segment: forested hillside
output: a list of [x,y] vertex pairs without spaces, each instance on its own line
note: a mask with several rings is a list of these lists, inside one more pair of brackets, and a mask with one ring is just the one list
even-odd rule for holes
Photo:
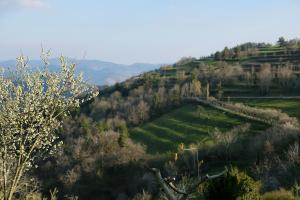
[[[86,99],[73,106],[69,113],[61,117],[63,121],[62,125],[56,133],[59,137],[54,140],[64,145],[57,145],[57,151],[44,159],[37,158],[38,168],[30,168],[24,180],[31,177],[37,187],[28,187],[28,198],[53,197],[60,199],[159,199],[238,199],[269,199],[286,196],[290,199],[298,198],[300,177],[299,170],[300,157],[299,148],[300,129],[298,121],[300,117],[300,43],[299,39],[289,40],[280,37],[276,44],[254,43],[243,44],[214,53],[210,56],[199,58],[183,58],[176,63],[136,76],[112,86],[101,86],[97,98],[85,98],[86,91],[81,92],[80,99]],[[68,74],[73,68],[68,71],[65,66],[62,71]],[[17,189],[16,195],[23,194]]]
[[[63,132],[67,133],[66,141],[73,141],[69,151],[71,155],[65,154],[72,160],[75,152],[94,158],[100,158],[92,161],[79,159],[73,164],[64,164],[65,170],[54,174],[65,172],[76,174],[76,178],[71,182],[58,182],[68,188],[70,192],[80,196],[84,194],[77,187],[93,189],[89,183],[100,184],[102,189],[94,189],[101,195],[107,195],[113,198],[117,197],[113,191],[119,191],[119,195],[133,196],[137,193],[159,196],[151,173],[145,166],[156,167],[162,171],[165,176],[175,176],[182,182],[183,176],[189,179],[196,178],[194,174],[219,171],[232,165],[244,170],[253,178],[262,183],[261,189],[263,193],[284,187],[290,190],[298,180],[297,169],[298,130],[297,113],[300,109],[300,105],[296,103],[299,99],[300,79],[298,78],[300,61],[299,55],[300,51],[299,40],[286,41],[281,37],[275,45],[260,43],[248,43],[231,48],[227,48],[210,56],[198,59],[194,58],[184,58],[172,65],[163,66],[159,69],[134,77],[111,87],[101,88],[99,97],[83,106],[72,121],[79,127],[74,129],[69,121],[67,128]],[[110,140],[110,145],[99,145],[99,151],[92,153],[91,146],[96,145],[98,140],[103,141]],[[88,164],[93,166],[87,175],[81,176],[77,174],[86,174],[84,166]],[[95,170],[95,163],[102,163],[102,159],[107,160]],[[274,105],[272,99],[279,99],[280,104]],[[292,109],[287,108],[290,102],[295,102]],[[132,185],[131,179],[132,175],[137,178]],[[109,137],[106,139],[95,139],[98,137]],[[135,173],[144,174],[138,178]],[[122,180],[117,172],[122,172]],[[296,100],[284,100],[289,97]],[[120,160],[116,159],[111,155],[116,155]],[[110,190],[113,184],[116,190]],[[110,181],[106,180],[109,175]]]

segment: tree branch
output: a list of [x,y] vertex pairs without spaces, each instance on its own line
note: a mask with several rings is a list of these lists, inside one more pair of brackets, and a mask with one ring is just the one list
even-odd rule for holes
[[199,178],[193,185],[188,188],[187,187],[187,191],[183,191],[179,189],[171,182],[169,182],[162,178],[160,170],[156,168],[153,168],[145,167],[155,174],[157,180],[163,189],[169,200],[185,200],[188,196],[188,195],[192,193],[196,190],[198,186],[206,181],[221,177],[223,175],[226,173],[226,170],[220,173],[212,175],[208,175],[208,174]]

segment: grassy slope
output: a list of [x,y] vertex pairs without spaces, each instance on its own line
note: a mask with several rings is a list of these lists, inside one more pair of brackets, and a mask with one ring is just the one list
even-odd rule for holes
[[251,106],[266,108],[270,108],[279,109],[293,117],[297,117],[300,122],[300,100],[277,100],[261,99],[259,100],[246,100],[238,101],[244,103]]
[[[136,141],[147,145],[148,153],[164,153],[170,151],[176,151],[180,143],[183,143],[187,145],[193,143],[211,143],[209,136],[209,132],[217,128],[223,131],[228,130],[237,125],[248,122],[246,120],[217,110],[209,107],[205,107],[191,104],[189,105],[185,105],[170,112],[141,126],[131,129],[130,132],[131,137]],[[265,125],[254,122],[252,124],[252,132],[256,132],[265,128]]]

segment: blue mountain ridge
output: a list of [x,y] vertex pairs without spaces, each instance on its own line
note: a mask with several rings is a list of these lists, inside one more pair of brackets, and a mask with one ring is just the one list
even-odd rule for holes
[[[129,65],[119,64],[97,60],[86,60],[68,59],[69,63],[76,63],[76,74],[83,73],[84,78],[88,83],[97,85],[101,86],[102,85],[111,85],[117,82],[123,81],[133,76],[135,76],[144,72],[145,72],[160,68],[160,64],[155,64],[137,63]],[[0,61],[0,66],[6,69],[10,68],[14,68],[16,64],[16,60],[9,60],[5,61]],[[49,68],[52,71],[58,71],[60,67],[58,58],[50,59],[50,63]],[[30,60],[28,64],[30,67],[34,68],[43,64],[40,60]]]

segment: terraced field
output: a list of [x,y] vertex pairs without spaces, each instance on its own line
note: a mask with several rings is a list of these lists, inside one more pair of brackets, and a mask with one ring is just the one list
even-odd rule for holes
[[240,100],[236,102],[241,102],[246,104],[250,106],[265,108],[270,108],[279,109],[293,117],[297,117],[300,122],[300,101],[299,99],[291,100],[293,99],[284,100],[280,100],[264,99],[261,99],[257,100]]
[[[187,145],[194,143],[195,144],[207,144],[212,143],[209,136],[209,132],[213,131],[217,128],[223,131],[229,130],[233,127],[247,122],[247,120],[209,107],[205,107],[193,104],[185,105],[141,126],[134,128],[130,130],[130,135],[133,140],[143,143],[147,146],[147,152],[152,154],[159,153],[165,153],[169,151],[176,151],[180,143],[183,143]],[[252,122],[251,130],[251,134],[254,134],[266,128],[266,125],[255,122]]]
[[[138,127],[132,128],[130,131],[131,138],[146,145],[148,149],[148,153],[164,153],[170,151],[175,151],[180,143],[190,144],[193,143],[212,143],[208,135],[216,128],[225,131],[239,124],[246,123],[245,119],[222,112],[208,107],[202,108],[197,105],[185,105],[147,123]],[[246,70],[252,66],[257,67],[257,71],[261,64],[267,62],[275,66],[284,64],[287,61],[293,64],[295,69],[294,74],[300,73],[300,48],[291,49],[287,49],[277,46],[260,48],[257,55],[243,58],[238,60],[234,59],[225,60],[230,64],[240,64]],[[297,117],[300,121],[300,100],[268,100],[256,100],[242,101],[251,106],[255,106],[265,108],[273,108],[280,109],[284,112],[286,112],[291,116]],[[181,70],[185,71],[186,75],[189,75],[193,69],[199,67],[201,61],[214,67],[217,63],[212,56],[204,59],[196,60],[190,63],[166,68],[160,72],[164,78],[169,79],[167,83],[170,87],[176,83],[176,71]],[[246,96],[256,96],[261,95],[257,86],[250,86],[243,82],[231,84],[223,84],[223,97]],[[275,84],[270,87],[270,95],[282,95],[282,90]],[[253,121],[252,126],[252,133],[267,128],[263,125]],[[216,90],[212,89],[211,94],[215,96]],[[297,91],[293,91],[293,95],[299,95]]]

